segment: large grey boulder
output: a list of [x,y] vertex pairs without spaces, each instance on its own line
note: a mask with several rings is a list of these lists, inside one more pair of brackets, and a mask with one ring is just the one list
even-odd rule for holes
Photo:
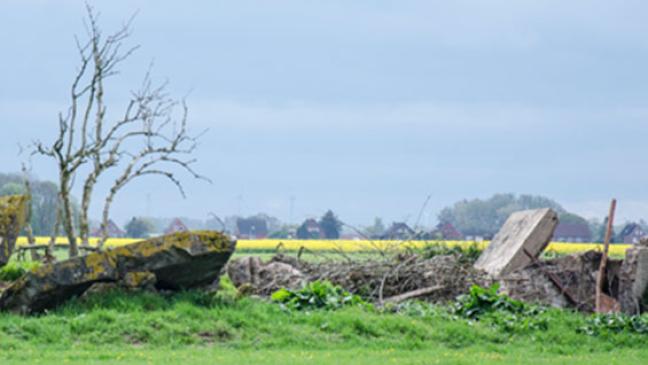
[[98,252],[56,263],[44,265],[35,271],[28,273],[22,277],[0,295],[0,310],[12,311],[25,314],[38,312],[55,307],[69,299],[82,294],[95,283],[121,283],[131,287],[136,287],[143,283],[153,283],[157,289],[176,290],[207,286],[219,278],[221,270],[227,262],[235,248],[236,242],[219,232],[199,231],[197,232],[184,232],[151,239],[102,252]]
[[648,247],[644,240],[643,244],[631,248],[626,251],[626,255],[620,270],[619,277],[619,303],[623,312],[629,314],[639,314],[644,311],[648,305]]
[[474,265],[478,269],[485,271],[496,278],[527,266],[533,262],[529,255],[536,259],[549,243],[558,224],[557,213],[550,209],[540,209],[516,212],[511,215]]
[[27,197],[22,195],[7,196],[0,197],[0,267],[5,266],[9,261],[15,247],[16,241],[25,222],[27,210],[27,205],[29,201]]

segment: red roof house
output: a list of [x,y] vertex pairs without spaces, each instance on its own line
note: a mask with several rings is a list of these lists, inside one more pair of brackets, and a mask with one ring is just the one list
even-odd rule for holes
[[170,224],[166,230],[164,231],[165,235],[181,232],[186,232],[190,230],[187,227],[179,218],[175,218]]

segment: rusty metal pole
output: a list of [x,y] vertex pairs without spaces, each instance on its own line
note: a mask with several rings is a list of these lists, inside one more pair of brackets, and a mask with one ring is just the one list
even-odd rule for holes
[[608,257],[609,247],[610,242],[613,228],[614,217],[617,203],[616,199],[612,199],[609,212],[606,232],[604,242],[604,249],[600,264],[599,271],[596,280],[596,285],[595,308],[596,312],[600,312],[604,311],[603,304],[602,306],[603,295],[602,291]]

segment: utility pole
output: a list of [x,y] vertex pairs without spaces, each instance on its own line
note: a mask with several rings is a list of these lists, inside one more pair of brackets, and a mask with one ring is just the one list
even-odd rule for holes
[[616,199],[612,199],[608,216],[605,238],[604,239],[604,248],[602,257],[600,263],[598,274],[596,278],[595,309],[596,313],[601,313],[618,312],[618,302],[614,300],[614,299],[603,293],[603,287],[606,276],[607,262],[608,258],[609,246],[612,236],[615,212],[617,203]]

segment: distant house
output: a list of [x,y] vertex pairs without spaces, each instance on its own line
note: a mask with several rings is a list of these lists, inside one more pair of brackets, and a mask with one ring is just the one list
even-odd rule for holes
[[585,223],[559,223],[554,233],[553,240],[560,242],[592,242],[592,233],[589,226]]
[[631,224],[627,224],[619,235],[620,241],[626,244],[637,244],[641,239],[646,237],[648,234],[643,230],[639,224],[633,223],[629,223]]
[[399,222],[394,222],[392,225],[380,238],[386,240],[401,240],[412,239],[415,235],[415,231],[411,228],[405,223]]
[[341,234],[339,239],[344,240],[362,240],[366,237],[356,232],[345,232]]
[[297,230],[296,234],[298,239],[320,239],[325,237],[323,230],[319,223],[314,219],[306,219],[302,224]]
[[464,237],[460,231],[455,228],[455,226],[448,222],[444,223],[439,223],[432,235],[445,240],[462,240]]
[[237,219],[236,226],[237,224],[237,237],[243,239],[257,239],[266,238],[268,235],[268,229],[266,220],[260,218],[252,217],[247,219],[241,218]]
[[[112,238],[122,238],[126,236],[126,232],[119,228],[119,227],[113,220],[109,220],[108,223],[108,236]],[[99,228],[95,229],[91,234],[91,236],[96,237],[101,237],[102,235],[102,230],[100,226]]]
[[190,230],[187,227],[179,218],[175,218],[170,224],[167,228],[164,233],[168,235],[169,234],[171,234],[181,232],[186,232]]

